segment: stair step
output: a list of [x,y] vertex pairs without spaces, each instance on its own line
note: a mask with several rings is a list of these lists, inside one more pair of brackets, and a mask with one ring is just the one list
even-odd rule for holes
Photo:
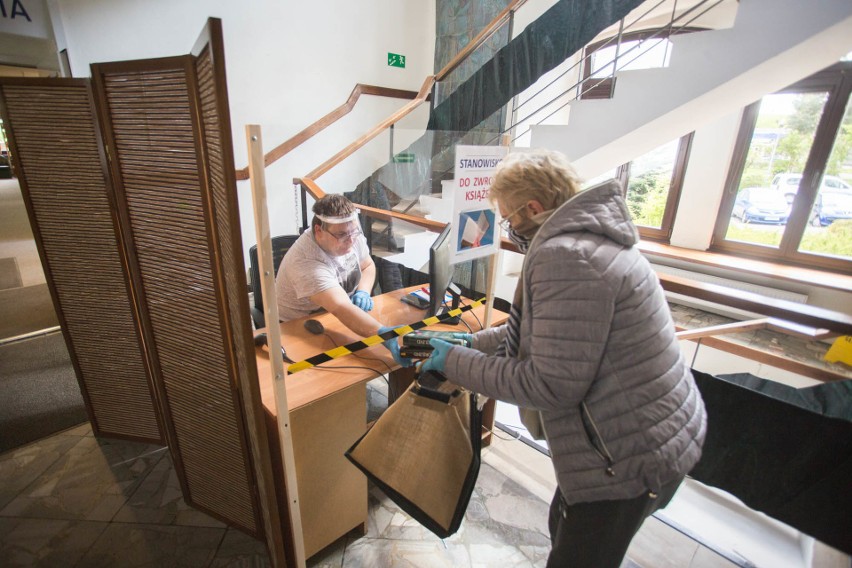
[[[674,36],[672,56],[668,67],[618,72],[614,99],[574,101],[570,106],[570,116],[566,126],[536,125],[531,128],[530,146],[551,148],[565,153],[583,177],[593,178],[659,146],[739,109],[767,94],[778,90],[838,60],[848,49],[848,30],[836,23],[848,20],[852,14],[851,4],[833,0],[814,0],[814,4],[783,0],[780,7],[775,0],[752,0],[737,7],[735,26]],[[771,33],[776,29],[786,30],[785,34]]]

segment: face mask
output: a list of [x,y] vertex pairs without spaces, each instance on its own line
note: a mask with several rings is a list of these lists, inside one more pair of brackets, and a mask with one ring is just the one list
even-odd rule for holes
[[523,219],[517,226],[510,229],[508,236],[511,241],[524,253],[528,249],[532,239],[542,224],[551,216],[555,209],[551,209],[540,213],[528,218]]
[[512,243],[514,243],[522,253],[526,253],[529,247],[531,239],[520,234],[513,228],[508,231],[508,237]]
[[555,209],[551,209],[537,214],[531,217],[525,218],[515,227],[512,228],[518,234],[531,240],[542,224],[551,216]]

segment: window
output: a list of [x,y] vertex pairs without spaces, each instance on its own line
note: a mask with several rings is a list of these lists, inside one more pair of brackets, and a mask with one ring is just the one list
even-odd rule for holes
[[625,198],[641,237],[669,241],[692,140],[692,132],[680,139],[668,143],[634,160],[626,165],[626,189]]
[[624,33],[619,44],[616,37],[588,45],[585,49],[583,73],[583,84],[580,98],[589,99],[612,98],[615,83],[614,75],[617,71],[667,67],[670,59],[672,47],[668,38],[672,35],[699,31],[703,28],[692,27],[670,28]]
[[852,273],[852,105],[848,102],[852,83],[852,62],[842,62],[777,93],[768,95],[745,110],[714,233],[712,250]]
[[611,177],[618,179],[625,189],[625,201],[642,238],[668,242],[670,238],[692,140],[692,133],[670,142],[647,153],[603,176],[590,180],[586,183],[587,187]]

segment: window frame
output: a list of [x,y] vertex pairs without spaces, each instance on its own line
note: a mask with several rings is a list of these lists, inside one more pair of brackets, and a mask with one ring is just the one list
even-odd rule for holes
[[[691,149],[694,132],[691,132],[679,138],[678,148],[676,153],[664,212],[660,228],[635,224],[642,239],[657,241],[668,244],[670,241],[679,204],[684,180]],[[618,167],[615,176],[622,186],[622,196],[627,201],[627,195],[632,161]]]
[[[579,98],[584,100],[605,99],[613,98],[615,85],[617,79],[611,75],[605,78],[592,78],[592,54],[602,48],[607,47],[618,37],[614,36],[588,45],[584,48],[583,57],[583,71]],[[660,28],[628,32],[621,35],[620,42],[641,41],[653,39],[664,39],[670,41],[669,38],[676,35],[708,30],[708,28],[688,26],[676,29]],[[619,71],[615,68],[615,76]]]
[[819,182],[822,178],[845,113],[852,89],[852,62],[840,62],[772,94],[827,92],[827,97],[802,174],[802,178],[780,243],[777,248],[763,245],[733,241],[725,238],[759,114],[761,98],[744,109],[711,241],[710,251],[818,269],[824,269],[852,275],[852,260],[846,260],[798,250],[808,224],[813,206],[820,189]]

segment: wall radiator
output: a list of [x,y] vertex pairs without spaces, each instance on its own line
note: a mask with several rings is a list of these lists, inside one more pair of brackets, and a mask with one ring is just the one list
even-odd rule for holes
[[[746,291],[775,299],[780,299],[805,304],[808,300],[809,295],[775,288],[692,271],[684,269],[651,263],[653,268],[658,274],[664,274],[721,286],[734,290]],[[666,292],[666,296],[674,303],[693,307],[735,319],[750,319],[760,315],[755,313],[710,302],[675,293]]]

